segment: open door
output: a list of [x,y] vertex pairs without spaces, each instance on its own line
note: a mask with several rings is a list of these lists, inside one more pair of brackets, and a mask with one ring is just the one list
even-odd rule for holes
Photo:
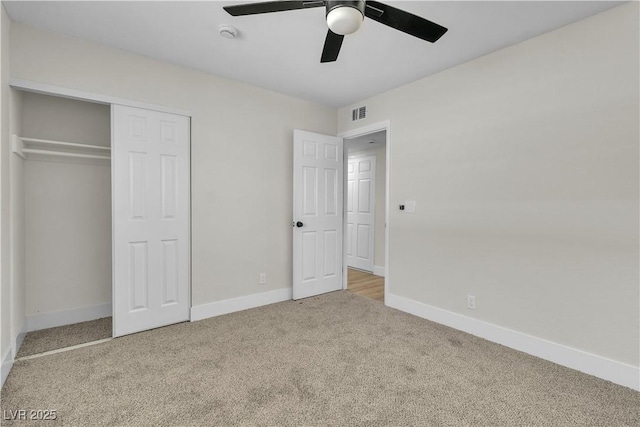
[[112,105],[112,177],[113,229],[113,336],[119,336],[189,320],[190,302],[190,182],[190,136],[189,117],[136,108]]
[[343,254],[342,250],[343,234],[343,144],[342,138],[294,130],[293,241],[293,299],[299,299],[342,289]]

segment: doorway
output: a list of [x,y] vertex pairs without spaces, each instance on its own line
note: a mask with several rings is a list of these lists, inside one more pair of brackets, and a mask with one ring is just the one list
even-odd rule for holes
[[381,129],[366,131],[352,136],[344,135],[345,169],[345,194],[344,213],[345,231],[344,235],[345,269],[345,287],[348,291],[384,302],[385,291],[386,261],[387,183],[388,179],[387,166],[387,127]]

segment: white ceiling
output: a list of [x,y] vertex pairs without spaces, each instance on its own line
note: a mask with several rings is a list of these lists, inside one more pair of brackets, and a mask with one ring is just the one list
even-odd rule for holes
[[[394,6],[431,20],[450,29],[435,45],[366,19],[360,31],[346,37],[337,62],[323,64],[319,62],[327,29],[322,8],[239,17],[232,17],[222,10],[222,5],[252,2],[210,1],[124,1],[116,2],[72,1],[28,2],[4,1],[6,10],[14,21],[85,39],[269,89],[281,93],[335,107],[347,105],[576,21],[623,3],[610,1],[527,2],[523,1],[449,1],[442,2],[420,1],[386,1]],[[219,36],[218,29],[223,23],[239,28],[239,37],[231,40]]]
[[352,152],[378,148],[386,145],[386,130],[376,132],[345,140],[345,145],[348,152]]

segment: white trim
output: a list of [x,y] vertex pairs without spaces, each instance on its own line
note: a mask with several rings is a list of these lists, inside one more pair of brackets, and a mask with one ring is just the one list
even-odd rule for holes
[[112,303],[106,303],[104,304],[61,311],[27,316],[26,323],[26,330],[28,332],[71,324],[103,318],[112,316]]
[[292,300],[292,288],[279,289],[215,302],[211,303],[194,306],[191,309],[191,321],[195,321],[230,313],[258,307],[275,303]]
[[106,95],[88,92],[81,90],[43,83],[20,79],[10,79],[9,84],[12,88],[29,92],[56,96],[70,99],[93,102],[100,104],[116,104],[179,115],[191,117],[190,111],[152,104],[135,101]]
[[60,160],[60,158],[89,159],[110,160],[110,147],[51,140],[23,137],[13,134],[12,137],[12,149],[15,154],[26,160]]
[[24,322],[22,331],[18,333],[18,334],[13,341],[12,346],[12,354],[14,359],[15,359],[20,348],[25,338],[27,333],[26,328],[26,321]]
[[451,327],[494,342],[587,374],[592,375],[635,390],[640,391],[640,368],[556,343],[452,312],[396,295],[390,294],[385,296],[385,302],[387,306]]
[[[385,174],[385,284],[384,288],[385,304],[390,294],[391,282],[389,278],[389,265],[390,241],[389,237],[390,213],[391,151],[391,129],[390,120],[381,122],[339,133],[338,136],[344,138],[352,138],[384,130],[386,133],[386,138],[385,145],[386,149]],[[347,271],[346,246],[344,239],[347,234],[346,231],[346,209],[343,208],[343,289],[347,289]],[[343,180],[343,206],[346,206],[347,183],[346,174]],[[348,154],[343,154],[345,171],[346,170],[348,161]]]
[[65,352],[76,349],[85,347],[92,346],[103,343],[113,340],[113,337],[111,337],[79,344],[75,345],[52,350],[44,352],[26,356],[16,359],[20,361],[24,360],[28,360],[59,353]]
[[383,266],[375,266],[374,264],[373,274],[377,276],[385,277],[386,271],[385,267]]
[[358,128],[346,131],[338,134],[338,137],[347,138],[349,139],[368,134],[373,133],[384,130],[388,131],[390,127],[390,120],[380,122]]
[[14,362],[11,356],[11,348],[8,348],[6,352],[2,357],[0,372],[0,388],[3,386],[12,368]]

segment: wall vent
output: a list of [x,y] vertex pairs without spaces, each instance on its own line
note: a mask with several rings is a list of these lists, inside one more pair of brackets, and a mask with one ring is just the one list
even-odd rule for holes
[[367,111],[366,106],[361,106],[363,107],[356,108],[352,110],[352,121],[360,120],[366,118]]

